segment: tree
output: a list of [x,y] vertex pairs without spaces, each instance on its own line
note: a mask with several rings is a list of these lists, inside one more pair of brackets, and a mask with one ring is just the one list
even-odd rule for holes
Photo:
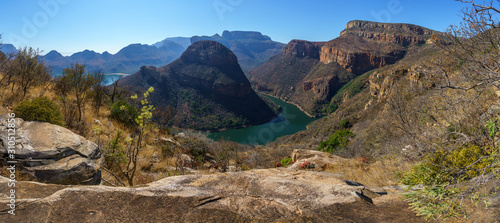
[[[462,206],[464,198],[479,201],[478,189],[486,182],[496,177],[500,177],[500,153],[498,145],[495,141],[498,135],[498,120],[493,113],[487,112],[490,108],[493,92],[500,87],[500,24],[497,18],[500,13],[498,1],[479,4],[474,1],[456,0],[460,2],[471,4],[471,7],[463,10],[463,20],[459,26],[451,26],[444,37],[433,36],[433,40],[442,48],[442,52],[431,58],[433,64],[422,70],[422,75],[433,83],[432,90],[441,97],[433,99],[434,114],[440,114],[444,120],[451,121],[446,127],[437,121],[433,121],[434,130],[425,132],[408,130],[413,126],[418,127],[420,120],[415,118],[425,113],[423,108],[414,113],[403,100],[397,101],[391,104],[395,113],[407,114],[411,116],[399,116],[401,123],[409,119],[401,128],[416,139],[422,145],[417,145],[423,154],[424,160],[411,170],[403,174],[402,182],[411,186],[421,185],[423,189],[409,193],[408,198],[413,209],[419,213],[431,217],[438,215],[445,217],[467,214]],[[420,140],[425,135],[431,140]],[[432,107],[428,101],[426,107]],[[405,94],[398,94],[403,99]],[[398,106],[403,109],[398,110]]]
[[[105,153],[106,161],[109,167],[117,170],[120,176],[126,179],[129,186],[133,186],[135,174],[137,169],[137,162],[141,150],[145,148],[148,144],[147,138],[153,126],[152,121],[153,112],[154,108],[147,99],[154,92],[154,88],[150,87],[143,95],[141,102],[141,109],[134,121],[133,132],[130,137],[123,140],[120,130],[114,139],[110,143]],[[105,169],[109,172],[123,185],[119,177],[113,173],[113,171]],[[135,95],[130,98],[136,100],[137,100],[139,96]],[[120,146],[124,142],[126,146]],[[122,109],[125,109],[124,105]]]
[[102,73],[98,71],[93,73],[85,73],[85,66],[78,63],[71,64],[71,67],[63,69],[63,75],[56,79],[55,90],[63,102],[64,106],[66,122],[70,127],[74,127],[72,123],[75,118],[71,114],[72,110],[76,110],[76,120],[79,125],[81,125],[85,105],[88,98],[91,93],[92,87],[98,85],[98,82],[102,82]]
[[90,97],[92,100],[92,105],[94,109],[98,114],[99,112],[101,107],[104,106],[106,99],[107,95],[106,94],[106,89],[104,85],[103,86],[104,74],[102,71],[97,71],[92,74],[94,81],[93,79],[93,84],[91,87],[91,92]]
[[15,84],[17,85],[17,89],[23,92],[23,99],[27,93],[32,87],[39,86],[46,84],[50,79],[51,81],[50,70],[45,65],[38,57],[40,51],[25,47],[18,52],[10,62],[10,68],[7,75],[9,78],[13,78],[12,83],[12,91],[14,91]]

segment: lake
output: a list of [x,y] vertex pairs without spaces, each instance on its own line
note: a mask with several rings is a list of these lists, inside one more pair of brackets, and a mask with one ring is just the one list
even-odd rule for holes
[[104,76],[103,85],[109,85],[120,79],[121,77],[125,77],[124,75],[118,74],[105,74]]
[[[116,74],[110,73],[112,74],[105,74],[104,76],[103,85],[109,85],[113,83],[119,79],[121,78],[119,77],[124,77],[127,75],[123,74]],[[62,75],[62,73],[56,73],[58,74],[54,74],[51,76],[56,77]]]
[[283,109],[282,113],[276,118],[264,124],[238,129],[234,129],[218,132],[212,132],[208,134],[209,138],[216,140],[224,139],[234,141],[242,144],[257,145],[263,145],[273,141],[282,136],[294,134],[299,131],[305,130],[307,125],[316,119],[308,116],[296,106],[276,98],[270,96],[266,96],[275,103],[281,106]]

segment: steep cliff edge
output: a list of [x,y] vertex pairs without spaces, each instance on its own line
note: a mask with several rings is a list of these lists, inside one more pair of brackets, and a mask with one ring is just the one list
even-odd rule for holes
[[213,41],[199,41],[192,44],[182,55],[179,59],[162,68],[148,67],[143,67],[136,73],[121,80],[119,84],[127,86],[133,90],[140,92],[152,86],[156,89],[151,100],[154,105],[158,107],[168,106],[174,108],[175,114],[172,121],[173,125],[184,128],[190,128],[204,130],[214,130],[226,128],[233,128],[261,123],[269,120],[276,116],[276,112],[252,90],[250,83],[239,66],[238,61],[233,52],[220,43]]
[[393,64],[404,57],[409,47],[430,43],[429,39],[435,34],[440,36],[440,32],[434,31],[426,28],[411,24],[391,23],[381,23],[355,20],[348,23],[345,29],[341,32],[339,37],[326,43],[322,48],[320,58],[323,63],[327,64],[333,62],[337,62],[347,70],[356,74],[361,74],[375,68],[378,68],[389,64]]
[[282,52],[264,64],[249,73],[249,79],[255,89],[281,98],[296,103],[309,113],[316,114],[325,112],[333,96],[347,83],[357,76],[373,69],[383,67],[397,62],[423,46],[431,43],[430,39],[434,34],[442,35],[438,32],[411,24],[381,23],[364,21],[350,21],[339,37],[327,42],[311,42],[300,40],[293,40],[284,47]]

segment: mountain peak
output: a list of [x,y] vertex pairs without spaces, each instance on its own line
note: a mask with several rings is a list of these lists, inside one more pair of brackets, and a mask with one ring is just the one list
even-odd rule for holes
[[14,54],[18,52],[18,51],[14,45],[10,44],[0,44],[0,52],[2,52],[6,54]]
[[216,129],[263,123],[276,116],[275,112],[252,90],[250,83],[243,72],[234,53],[219,42],[208,40],[202,40],[193,43],[177,60],[162,68],[148,67],[144,66],[136,73],[120,80],[120,85],[141,91],[153,86],[156,93],[151,97],[156,106],[171,106],[176,111],[172,121],[173,125],[181,127],[199,129]]
[[54,59],[63,58],[64,56],[57,51],[55,50],[53,50],[51,51],[44,56],[45,59]]
[[233,52],[226,47],[222,44],[218,42],[210,40],[201,40],[196,42],[195,42],[190,46],[186,50],[181,56],[181,60],[184,62],[194,62],[207,65],[214,66],[222,65],[226,64],[237,63],[237,59]]
[[282,53],[286,55],[287,54],[299,57],[310,57],[315,59],[319,59],[320,58],[320,54],[321,48],[325,43],[326,42],[309,42],[309,41],[293,39],[284,47]]

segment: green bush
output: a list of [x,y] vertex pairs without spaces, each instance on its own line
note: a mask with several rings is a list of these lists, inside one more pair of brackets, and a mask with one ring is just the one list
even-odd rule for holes
[[112,106],[111,107],[111,116],[119,121],[128,125],[132,125],[134,121],[137,117],[138,115],[137,111],[135,107],[124,101],[119,100],[119,101],[114,102]]
[[336,131],[329,137],[330,138],[326,141],[322,141],[319,145],[318,150],[326,152],[331,152],[338,151],[342,149],[345,149],[349,141],[349,137],[353,135],[351,131],[344,129]]
[[289,157],[287,158],[282,159],[279,163],[281,167],[285,167],[289,166],[292,162],[292,158]]
[[60,125],[64,125],[63,119],[61,114],[61,110],[57,104],[45,97],[39,97],[41,98],[36,98],[30,101],[23,101],[14,108],[14,111],[17,117],[21,118],[27,121],[35,121],[48,122],[52,124]]
[[349,120],[345,119],[341,120],[340,124],[339,124],[341,128],[345,128],[343,129],[349,128],[351,124],[350,124]]
[[[405,195],[413,209],[420,215],[426,216],[426,218],[442,218],[453,217],[462,215],[466,216],[465,209],[456,202],[456,197],[467,188],[456,187],[451,185],[464,182],[470,179],[478,176],[494,161],[490,158],[480,158],[491,154],[486,148],[475,145],[467,145],[448,152],[440,150],[426,156],[423,161],[416,165],[411,170],[399,174],[400,182],[411,187],[422,186],[420,190],[409,192]],[[492,170],[486,169],[486,174]]]

